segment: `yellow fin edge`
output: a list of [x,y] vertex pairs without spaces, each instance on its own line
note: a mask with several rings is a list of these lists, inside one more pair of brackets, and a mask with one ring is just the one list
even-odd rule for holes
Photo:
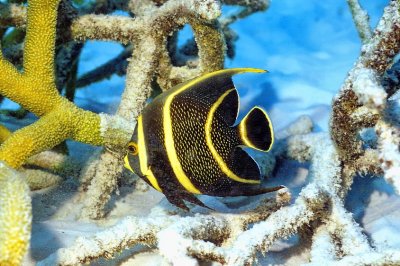
[[[239,124],[239,130],[241,138],[244,144],[249,147],[256,150],[264,152],[268,152],[272,149],[274,142],[274,131],[272,123],[269,116],[268,115],[261,107],[257,106],[255,106],[250,110]],[[268,150],[263,150],[258,148],[254,146],[248,138],[247,135],[247,131],[245,125],[246,124],[245,122],[248,116],[252,111],[252,110],[256,108],[257,108],[263,112],[265,116],[269,123],[270,127],[271,140],[271,144]]]

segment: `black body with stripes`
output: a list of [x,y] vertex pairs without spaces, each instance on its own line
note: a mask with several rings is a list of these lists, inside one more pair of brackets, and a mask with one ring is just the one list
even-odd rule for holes
[[[262,72],[254,69],[231,69],[212,73],[181,84],[155,98],[144,110],[141,115],[141,119],[144,142],[146,150],[147,166],[142,169],[150,169],[159,186],[159,190],[164,193],[169,201],[179,207],[186,209],[183,200],[204,206],[193,194],[205,194],[215,196],[226,196],[255,195],[276,190],[281,187],[269,188],[259,188],[260,173],[257,163],[239,147],[245,145],[265,151],[270,150],[273,140],[272,126],[268,117],[265,112],[258,108],[251,111],[244,119],[242,126],[233,126],[236,120],[239,106],[239,98],[231,78],[233,74],[244,72]],[[150,184],[154,186],[140,169],[138,156],[128,155],[128,160],[131,167]],[[132,141],[138,142],[138,126],[132,136]]]

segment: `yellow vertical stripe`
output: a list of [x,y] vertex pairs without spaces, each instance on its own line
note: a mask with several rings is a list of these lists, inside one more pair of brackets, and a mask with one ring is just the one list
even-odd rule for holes
[[223,159],[219,154],[215,148],[213,144],[211,135],[212,123],[214,116],[215,113],[217,109],[221,104],[226,96],[231,92],[235,90],[236,89],[231,89],[227,91],[221,96],[218,99],[211,107],[208,115],[207,118],[205,126],[206,142],[208,147],[211,152],[214,159],[218,164],[223,173],[231,179],[236,181],[238,182],[254,184],[259,184],[260,182],[261,181],[257,180],[246,179],[238,176],[230,170]]
[[253,148],[255,148],[248,139],[247,135],[247,131],[245,126],[247,115],[246,116],[240,123],[239,126],[239,130],[241,139],[246,146]]
[[170,164],[177,179],[182,186],[188,191],[195,194],[201,194],[200,190],[197,189],[186,175],[178,158],[175,146],[172,129],[172,121],[171,117],[170,108],[174,96],[181,92],[178,89],[177,91],[168,96],[165,102],[163,113],[163,123],[165,142],[165,147],[166,151]]
[[194,79],[186,83],[174,91],[170,92],[172,93],[166,97],[165,103],[163,109],[163,125],[165,142],[165,146],[168,158],[171,166],[177,179],[187,191],[197,194],[201,193],[193,184],[190,180],[186,175],[178,158],[177,153],[175,147],[172,128],[171,109],[171,104],[175,96],[189,88],[194,85],[204,80],[220,75],[232,75],[245,72],[263,73],[265,70],[258,69],[252,68],[236,68],[234,69],[225,69],[209,73],[202,76]]
[[143,127],[142,116],[141,114],[138,118],[137,124],[138,128],[138,137],[139,163],[142,174],[146,176],[152,186],[157,190],[161,192],[162,192],[157,180],[148,165],[147,157],[147,153],[144,136]]

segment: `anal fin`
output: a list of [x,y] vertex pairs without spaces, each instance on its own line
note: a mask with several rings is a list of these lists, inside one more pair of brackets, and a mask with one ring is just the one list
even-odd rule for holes
[[191,203],[208,209],[213,210],[213,209],[207,206],[197,198],[197,197],[190,193],[183,191],[184,192],[180,191],[179,192],[171,193],[165,193],[165,195],[168,201],[172,204],[186,211],[189,211],[189,209],[185,203],[184,201],[190,202]]
[[237,187],[231,190],[229,195],[226,196],[234,196],[232,197],[239,196],[254,196],[269,193],[277,191],[283,188],[285,188],[285,186],[279,185],[281,186],[271,187],[261,187],[247,186],[243,186]]

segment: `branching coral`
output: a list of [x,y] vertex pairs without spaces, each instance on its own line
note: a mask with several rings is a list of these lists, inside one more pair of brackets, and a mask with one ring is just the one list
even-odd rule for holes
[[29,189],[22,175],[1,162],[0,165],[0,265],[19,265],[21,262],[29,246],[31,223],[31,204],[29,194]]
[[[27,14],[27,28],[24,52],[23,74],[21,73],[0,54],[0,93],[5,96],[19,103],[24,107],[40,117],[38,121],[3,138],[3,142],[0,148],[0,159],[12,167],[18,168],[31,156],[39,152],[53,147],[65,139],[69,138],[96,145],[104,144],[104,140],[101,135],[100,124],[101,120],[99,115],[80,109],[64,98],[59,95],[55,85],[54,62],[55,31],[58,1],[49,1],[31,0],[29,4]],[[0,200],[2,207],[1,211],[2,235],[2,254],[1,258],[10,263],[17,264],[21,259],[27,247],[30,233],[30,207],[29,196],[27,196],[28,190],[21,189],[18,193],[15,188],[17,183],[10,179],[9,184],[2,186],[2,192]],[[9,173],[5,172],[1,182],[7,182]],[[18,213],[21,208],[29,209],[26,213]],[[7,166],[3,166],[4,171],[8,171]],[[18,195],[13,198],[9,195]],[[24,215],[29,218],[20,217]]]
[[[258,158],[265,175],[269,176],[278,161],[284,158],[310,162],[309,181],[291,205],[289,190],[278,191],[276,197],[259,200],[236,211],[223,206],[224,214],[202,209],[202,214],[183,213],[175,209],[170,210],[161,204],[155,207],[147,217],[126,217],[115,225],[89,236],[78,238],[73,246],[62,248],[42,261],[38,265],[73,265],[90,262],[98,258],[110,258],[141,243],[156,248],[161,255],[174,264],[197,265],[197,260],[217,262],[228,265],[251,265],[259,259],[259,252],[267,253],[278,240],[298,233],[301,242],[306,237],[311,238],[310,265],[318,265],[322,259],[333,265],[386,264],[400,264],[400,251],[371,247],[361,228],[344,207],[344,200],[356,173],[382,175],[399,191],[400,155],[399,151],[400,135],[397,121],[391,112],[390,97],[397,89],[381,87],[382,75],[392,62],[400,47],[400,18],[398,1],[391,1],[374,33],[369,30],[367,17],[357,2],[348,0],[364,44],[361,55],[333,103],[330,135],[326,133],[311,133],[312,125],[310,118],[304,117],[279,134],[274,150],[266,156]],[[80,192],[57,213],[58,217],[71,215],[71,206],[81,213],[72,213],[81,218],[102,218],[105,214],[104,208],[117,184],[122,169],[121,158],[124,147],[134,127],[136,118],[143,108],[155,82],[164,90],[195,76],[223,67],[225,45],[223,31],[232,21],[268,6],[268,1],[220,1],[226,4],[241,5],[245,7],[242,11],[219,21],[220,2],[208,0],[96,1],[85,10],[93,14],[65,16],[70,32],[64,32],[60,38],[66,41],[84,41],[92,39],[112,40],[128,45],[116,63],[126,65],[126,87],[116,115],[96,114],[81,109],[59,95],[56,84],[54,53],[56,38],[55,33],[58,1],[30,0],[28,8],[13,4],[0,6],[0,13],[4,15],[0,25],[27,26],[24,53],[23,72],[19,71],[0,55],[0,93],[16,101],[39,117],[38,121],[11,134],[6,128],[0,127],[0,159],[16,169],[25,163],[55,169],[68,162],[66,156],[47,151],[32,157],[36,153],[49,149],[67,138],[106,147],[86,167],[82,174]],[[19,264],[28,245],[30,226],[30,205],[27,186],[18,173],[3,163],[0,168],[0,251],[0,264]],[[182,61],[184,65],[179,67],[174,64],[168,45],[168,37],[186,24],[192,25],[198,50],[198,59]],[[54,174],[36,174],[37,169],[24,169],[26,179],[32,189],[58,184],[62,179]],[[376,141],[367,140],[360,135],[360,129],[375,128]],[[129,12],[134,18],[106,14],[118,8]],[[74,62],[75,55],[64,62]],[[122,69],[115,67],[108,75]],[[132,52],[132,57],[125,62]]]
[[[55,29],[58,1],[30,1],[27,15],[28,19],[24,58],[24,73],[20,72],[0,55],[0,93],[12,99],[41,117],[37,122],[12,134],[5,139],[0,148],[0,159],[12,167],[18,168],[32,155],[46,149],[51,148],[66,138],[72,138],[97,145],[102,143],[99,127],[100,120],[95,114],[79,109],[60,96],[55,88],[54,67],[53,57],[54,53]],[[2,231],[1,236],[1,256],[2,263],[12,265],[19,264],[28,246],[29,241],[31,221],[30,216],[30,201],[26,184],[19,176],[11,171],[6,165],[2,164],[2,185],[0,198]]]
[[371,37],[372,35],[372,31],[369,24],[369,18],[367,12],[363,10],[358,1],[359,0],[347,0],[347,2],[349,6],[357,28],[360,37],[363,42],[364,43],[368,41]]
[[30,1],[28,9],[28,23],[25,43],[23,73],[21,73],[1,56],[0,67],[2,69],[0,77],[0,93],[19,103],[25,108],[40,116],[39,120],[31,125],[15,132],[0,146],[0,158],[13,167],[18,167],[32,155],[55,146],[65,139],[70,138],[96,145],[102,144],[103,140],[100,134],[100,119],[98,115],[78,108],[59,95],[55,85],[54,66],[55,25],[56,21],[58,1],[47,2]]
[[[131,217],[126,217],[116,225],[106,230],[97,233],[90,237],[84,237],[77,239],[74,245],[68,248],[58,250],[58,251],[39,263],[38,265],[74,265],[78,263],[88,262],[100,257],[113,257],[115,253],[138,244],[153,245],[158,245],[161,253],[166,256],[174,263],[182,265],[196,265],[196,261],[190,256],[206,259],[210,259],[218,261],[222,259],[220,255],[206,254],[203,247],[210,246],[212,242],[219,244],[228,239],[234,239],[236,235],[246,229],[250,223],[256,222],[265,219],[270,213],[288,202],[290,195],[286,191],[281,191],[276,200],[270,199],[265,200],[258,203],[258,207],[253,210],[246,213],[234,214],[221,214],[215,213],[211,215],[199,215],[184,217],[181,213],[172,215],[159,207],[154,208],[151,215],[145,218]],[[206,239],[211,242],[203,241],[199,239]]]
[[0,143],[3,143],[11,134],[11,133],[5,126],[1,125],[0,126]]
[[[399,51],[400,29],[400,21],[399,10],[397,1],[392,1],[386,9],[373,37],[363,46],[362,51],[363,51],[354,68],[350,73],[339,94],[334,101],[333,106],[333,113],[331,123],[331,127],[332,137],[338,149],[343,165],[343,174],[345,177],[343,180],[344,190],[348,189],[352,182],[352,177],[356,172],[371,173],[380,173],[382,169],[376,163],[377,159],[367,160],[363,160],[367,157],[369,158],[378,157],[378,151],[366,150],[362,148],[362,143],[358,136],[359,131],[364,128],[382,124],[376,122],[386,119],[384,113],[386,106],[388,95],[379,83],[380,79],[395,55]],[[365,162],[362,169],[358,168],[360,160]]]
[[379,142],[378,143],[379,159],[381,164],[381,167],[384,173],[384,177],[387,181],[393,185],[397,193],[400,194],[400,180],[399,176],[400,170],[400,153],[399,149],[400,145],[400,129],[393,126],[383,121],[379,121],[375,126],[378,137]]

